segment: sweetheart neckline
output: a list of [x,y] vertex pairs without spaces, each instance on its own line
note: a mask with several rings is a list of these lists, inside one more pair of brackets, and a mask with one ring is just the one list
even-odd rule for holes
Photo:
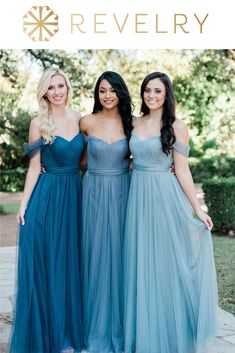
[[94,138],[103,142],[109,145],[111,145],[124,140],[127,140],[126,136],[125,138],[122,138],[113,142],[110,143],[106,141],[103,139],[97,137],[93,135],[89,135],[85,137],[90,138],[88,137]]
[[69,143],[70,142],[72,142],[75,138],[81,134],[81,132],[78,132],[77,134],[73,136],[73,138],[69,140],[64,137],[60,135],[54,135],[55,138],[59,138],[58,137],[63,139],[64,140]]
[[148,137],[144,139],[141,139],[135,131],[132,131],[132,134],[136,136],[139,141],[143,142],[149,140],[153,138],[159,138],[162,136],[158,135],[155,135]]

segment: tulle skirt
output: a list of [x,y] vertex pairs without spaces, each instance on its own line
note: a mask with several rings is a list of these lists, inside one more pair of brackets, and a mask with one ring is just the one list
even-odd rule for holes
[[88,171],[84,178],[83,191],[83,262],[82,266],[83,282],[84,329],[84,340],[87,351],[100,353],[117,352],[121,352],[123,347],[123,264],[122,259],[124,228],[130,175],[127,173],[120,175],[91,175]]
[[18,277],[17,293],[12,333],[9,350],[10,353],[60,353],[64,349],[73,348],[76,352],[82,350],[82,317],[80,271],[81,210],[81,183],[79,174],[75,172],[70,175],[56,175],[45,173],[40,176],[29,203],[25,217],[25,225],[20,225],[19,249],[17,279]]
[[175,176],[167,172],[149,172],[133,170],[128,203],[125,236],[124,261],[124,270],[125,312],[124,316],[125,330],[125,353],[188,353],[203,352],[208,341],[216,332],[217,310],[217,287],[211,235],[202,222],[194,218],[185,195]]

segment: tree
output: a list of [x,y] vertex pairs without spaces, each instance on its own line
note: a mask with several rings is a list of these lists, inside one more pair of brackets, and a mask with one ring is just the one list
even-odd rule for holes
[[80,110],[83,114],[92,112],[94,86],[98,77],[103,71],[110,70],[118,72],[123,76],[129,88],[135,108],[134,114],[139,116],[140,100],[140,86],[144,77],[152,71],[161,71],[167,73],[173,82],[177,104],[177,116],[184,119],[189,125],[191,132],[191,151],[194,156],[230,155],[235,152],[235,71],[235,51],[229,50],[77,50],[70,51],[54,50],[28,49],[26,50],[0,50],[0,126],[2,155],[1,164],[4,169],[14,169],[26,165],[22,144],[27,140],[28,129],[30,120],[37,113],[36,87],[42,70],[50,66],[59,67],[67,73],[74,89],[73,108]]

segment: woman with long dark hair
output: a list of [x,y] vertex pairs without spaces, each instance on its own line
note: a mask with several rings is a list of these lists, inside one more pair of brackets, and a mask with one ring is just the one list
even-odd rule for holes
[[[188,165],[189,141],[187,125],[175,117],[175,103],[172,84],[165,73],[155,72],[145,78],[141,87],[142,104],[141,108],[142,116],[134,120],[134,129],[129,143],[134,162],[127,209],[124,250],[124,271],[125,306],[124,323],[125,340],[124,349],[125,353],[184,353],[203,352],[208,339],[215,334],[216,326],[217,290],[215,270],[210,229],[213,225],[211,218],[203,212],[197,199],[191,174]],[[174,162],[175,176],[168,171]],[[197,218],[193,216],[189,203],[190,203]]]
[[128,142],[132,127],[132,108],[130,96],[125,82],[119,74],[108,70],[100,76],[96,84],[94,95],[95,99],[93,113],[82,118],[80,122],[80,129],[85,134],[87,143],[87,155],[88,169],[84,177],[83,188],[83,221],[82,254],[84,325],[84,341],[86,350],[90,352],[108,353],[113,352],[121,352],[123,345],[123,273],[122,252],[125,217],[130,178],[129,167],[129,149]]

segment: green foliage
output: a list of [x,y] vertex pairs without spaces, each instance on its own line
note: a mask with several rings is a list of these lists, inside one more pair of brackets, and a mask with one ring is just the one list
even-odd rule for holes
[[234,258],[235,250],[235,239],[229,237],[221,236],[215,236],[214,234],[213,239],[214,252],[217,276],[219,297],[219,306],[223,309],[235,315],[235,256]]
[[17,85],[19,76],[18,65],[18,56],[15,51],[11,49],[5,50],[1,49],[0,52],[0,70],[1,74],[3,77],[7,77],[10,82],[15,85]]
[[[196,136],[196,148],[203,150],[202,145],[206,144],[208,140],[215,141],[215,145],[212,149],[218,154],[234,154],[235,150],[235,142],[234,138],[235,132],[235,66],[234,62],[235,58],[234,51],[226,50],[205,50],[196,53],[192,58],[189,64],[189,72],[183,75],[175,74],[174,83],[175,94],[182,116]],[[208,154],[212,154],[211,153],[208,147]]]
[[[26,110],[21,107],[22,92],[24,92],[26,83],[29,78],[29,75],[21,70],[19,66],[19,60],[22,60],[22,52],[10,50],[0,50],[0,68],[1,72],[0,79],[0,131],[1,139],[0,137],[1,147],[1,167],[5,170],[11,170],[22,167],[26,162],[22,146],[24,142],[28,140],[28,131],[30,120],[32,116],[32,112],[29,108]],[[13,190],[17,190],[20,183],[16,181],[17,177],[13,177],[14,181],[10,184],[9,188]],[[2,171],[2,175],[6,172]],[[7,178],[1,177],[5,180]]]
[[17,213],[19,209],[19,203],[13,203],[15,204],[9,203],[7,204],[0,204],[0,215],[13,214]]
[[189,158],[189,164],[192,175],[195,182],[199,183],[207,179],[210,179],[214,177],[231,177],[235,175],[235,157],[219,156],[216,156],[208,158],[198,157],[200,158],[192,157]]
[[28,140],[28,130],[31,117],[28,112],[23,111],[20,107],[15,110],[15,95],[11,93],[5,93],[0,91],[0,97],[2,101],[1,112],[0,126],[1,140],[1,162],[2,168],[9,169],[14,169],[20,167],[26,163],[26,159],[24,156],[23,147],[23,143]]
[[202,185],[203,190],[205,194],[205,201],[208,207],[209,213],[213,220],[214,224],[214,231],[226,232],[230,230],[235,230],[235,202],[234,204],[235,196],[235,176],[230,178],[212,179],[205,181]]
[[74,51],[33,49],[21,50],[14,50],[0,50],[0,139],[2,152],[1,163],[3,169],[10,170],[26,166],[26,159],[23,154],[22,144],[28,140],[28,129],[31,118],[35,116],[37,109],[36,94],[36,85],[43,69],[52,66],[60,67],[67,73],[71,80],[74,91],[73,108],[80,110],[83,114],[91,112],[93,104],[93,93],[94,85],[99,75],[106,70],[118,71],[126,79],[135,107],[134,115],[139,115],[140,101],[139,94],[141,82],[146,75],[153,71],[162,71],[167,73],[173,81],[177,103],[177,115],[188,123],[191,131],[191,157],[201,158],[198,160],[191,160],[192,171],[196,181],[200,182],[215,175],[222,176],[230,176],[234,170],[234,163],[226,158],[235,152],[235,77],[234,73],[235,63],[235,55],[233,50],[83,50],[72,50]]
[[211,116],[212,118],[214,104],[221,95],[225,95],[228,102],[232,99],[235,83],[233,78],[234,74],[234,65],[232,65],[234,59],[230,57],[228,51],[222,50],[206,50],[193,57],[193,58],[190,64],[190,74],[185,76],[176,76],[174,79],[175,94],[177,102],[185,108],[190,117],[190,125],[197,128],[199,134],[202,133],[203,129],[208,126],[211,128]]
[[71,82],[73,88],[74,94],[74,100],[73,105],[79,109],[80,109],[80,96],[82,95],[86,97],[89,97],[94,86],[95,75],[92,75],[92,64],[93,54],[91,50],[78,50],[74,51],[56,50],[28,49],[24,51],[26,55],[31,61],[36,63],[42,70],[52,66],[59,67],[67,74]]
[[0,179],[1,191],[12,192],[21,191],[23,190],[27,169],[22,168],[18,167],[17,169],[7,170],[1,170]]

